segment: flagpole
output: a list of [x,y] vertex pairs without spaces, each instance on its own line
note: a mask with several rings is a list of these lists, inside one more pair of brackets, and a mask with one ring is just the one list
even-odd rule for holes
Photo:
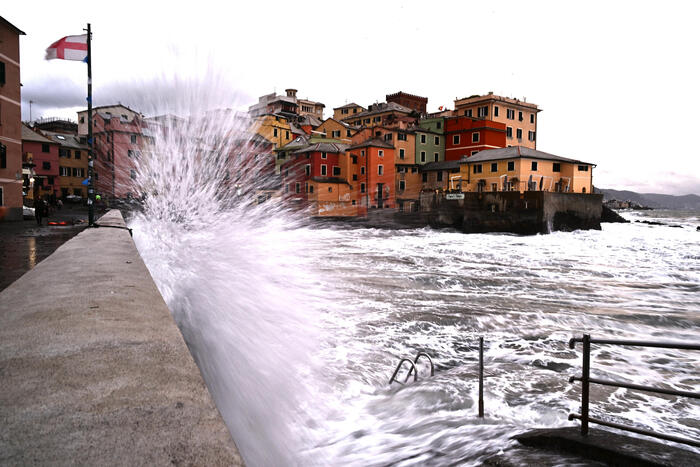
[[91,26],[89,22],[87,25],[87,73],[88,77],[87,86],[88,124],[88,143],[89,147],[88,152],[88,222],[89,226],[94,226],[94,204],[95,200],[94,185],[94,171],[93,167],[94,161],[93,150],[94,146],[93,139],[92,110],[92,84],[91,61]]

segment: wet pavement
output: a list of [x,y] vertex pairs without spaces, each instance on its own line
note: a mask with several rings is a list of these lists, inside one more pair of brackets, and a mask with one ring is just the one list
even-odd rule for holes
[[[4,289],[51,254],[61,245],[83,230],[87,225],[87,208],[69,206],[54,211],[48,219],[43,219],[42,226],[37,225],[36,219],[10,222],[0,222],[0,291]],[[47,225],[47,222],[62,222],[66,222],[66,226]]]

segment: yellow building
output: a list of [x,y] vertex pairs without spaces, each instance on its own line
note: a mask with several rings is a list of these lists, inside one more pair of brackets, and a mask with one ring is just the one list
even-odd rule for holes
[[418,114],[413,110],[393,102],[387,103],[377,103],[369,106],[367,110],[360,113],[342,118],[341,120],[356,126],[372,127],[379,126],[394,125],[401,121],[406,121],[411,120],[414,124],[418,119]]
[[562,157],[520,146],[486,150],[460,161],[460,170],[462,191],[475,192],[502,191],[541,191],[583,193],[593,193],[592,172],[595,164]]
[[278,148],[292,141],[294,138],[290,125],[287,119],[281,116],[273,115],[263,115],[253,119],[250,131],[261,136],[273,144],[273,149]]
[[355,134],[358,129],[354,126],[344,122],[339,121],[333,118],[328,118],[319,126],[315,128],[315,134],[318,135],[323,134],[325,137],[330,138],[337,139],[343,142],[349,142],[351,137]]
[[353,186],[343,178],[312,177],[308,184],[308,195],[309,211],[310,215],[318,217],[353,217],[358,215],[358,207],[356,202],[357,192],[357,188]]
[[454,116],[466,116],[476,118],[481,118],[506,124],[506,146],[521,146],[536,149],[537,131],[537,114],[541,111],[536,104],[530,103],[516,99],[498,96],[490,92],[486,95],[477,95],[455,100]]
[[350,118],[367,110],[367,109],[355,103],[351,103],[340,107],[334,108],[333,119],[340,121],[347,118]]

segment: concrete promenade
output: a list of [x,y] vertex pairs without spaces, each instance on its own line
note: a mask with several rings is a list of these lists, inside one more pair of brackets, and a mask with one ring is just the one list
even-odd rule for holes
[[[46,464],[115,465],[243,465],[237,449],[171,316],[127,230],[104,227],[86,230],[57,249],[53,254],[0,293],[0,465]],[[125,226],[119,211],[110,211],[98,221],[104,225]]]

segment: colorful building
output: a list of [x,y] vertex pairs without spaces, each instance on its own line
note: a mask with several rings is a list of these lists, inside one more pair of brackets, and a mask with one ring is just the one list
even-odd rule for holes
[[445,160],[450,161],[459,160],[463,158],[472,156],[483,150],[498,148],[506,147],[506,134],[505,125],[498,122],[487,120],[482,120],[470,117],[453,117],[445,119]]
[[0,221],[7,220],[23,220],[23,161],[21,111],[20,58],[19,36],[26,34],[0,16]]
[[251,117],[257,117],[268,114],[285,116],[294,122],[295,117],[309,115],[323,121],[323,114],[324,104],[306,99],[301,99],[297,98],[297,90],[291,88],[285,90],[286,95],[279,95],[273,93],[259,97],[259,102],[249,107],[249,113]]
[[400,91],[396,93],[386,95],[386,103],[392,102],[416,111],[423,116],[427,113],[427,106],[428,98],[406,93]]
[[435,191],[439,192],[456,191],[461,191],[461,177],[460,168],[461,161],[443,161],[439,162],[431,162],[420,167],[422,187],[422,191]]
[[87,179],[88,167],[88,145],[75,134],[69,134],[47,131],[41,131],[44,136],[59,145],[58,150],[58,171],[60,194],[57,195],[65,201],[70,195],[72,200],[76,197],[83,199],[87,199],[87,186],[82,183]]
[[595,164],[562,157],[524,147],[516,146],[506,148],[487,150],[461,161],[460,173],[462,181],[462,191],[544,191],[582,193],[593,193],[592,172]]
[[334,108],[334,113],[332,118],[338,121],[341,121],[345,119],[350,118],[367,110],[367,109],[355,103],[352,103],[342,106]]
[[444,118],[437,118],[423,119],[419,120],[415,135],[415,144],[416,164],[424,164],[434,162],[440,162],[445,160],[445,139]]
[[353,145],[347,149],[352,161],[358,168],[359,198],[360,214],[365,213],[370,209],[396,208],[396,201],[395,187],[396,182],[395,171],[395,153],[394,146],[379,138],[366,139],[367,131],[362,131],[353,136]]
[[418,119],[418,112],[411,109],[392,102],[387,103],[378,103],[370,105],[366,111],[344,118],[341,120],[356,126],[370,127],[377,126],[392,126],[399,122],[410,123],[415,123]]
[[329,138],[343,140],[347,140],[349,143],[353,134],[358,131],[359,128],[344,122],[332,118],[328,118],[317,127],[314,130],[317,135],[324,135]]
[[59,163],[59,144],[58,144],[22,123],[22,150],[24,163],[29,166],[33,165],[34,169],[33,177],[30,178],[30,187],[33,197],[48,198],[52,200],[60,196]]
[[521,146],[536,149],[537,131],[537,114],[541,111],[537,105],[516,99],[498,96],[490,92],[486,95],[477,95],[455,100],[455,106],[454,115],[484,119],[502,123],[506,126],[506,146]]
[[[125,106],[117,105],[96,107],[92,109],[93,134],[94,180],[96,193],[102,196],[105,201],[117,199],[128,199],[134,196],[138,196],[134,183],[136,176],[136,161],[141,157],[143,148],[149,139],[143,115]],[[78,112],[78,128],[79,136],[86,136],[88,131],[87,124],[87,110]]]

